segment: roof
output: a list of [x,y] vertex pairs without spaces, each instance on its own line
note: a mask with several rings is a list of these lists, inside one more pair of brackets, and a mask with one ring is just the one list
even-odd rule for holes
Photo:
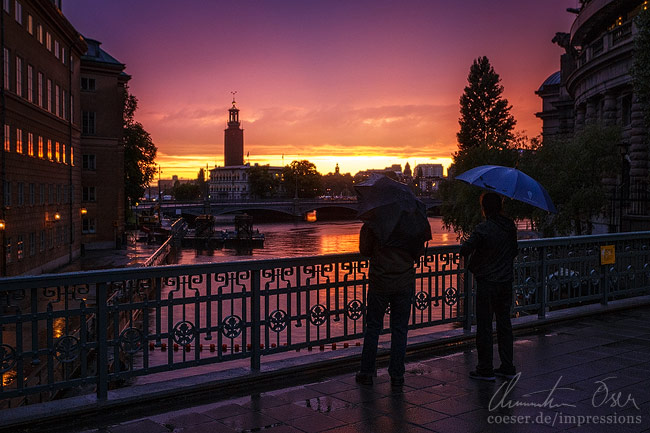
[[542,84],[538,90],[538,92],[540,92],[547,86],[555,85],[559,85],[561,82],[561,71],[557,71],[549,76]]
[[100,47],[101,43],[99,41],[87,38],[84,38],[88,46],[88,51],[81,57],[83,61],[84,60],[103,63],[110,64],[117,66],[125,67],[125,65],[113,57],[105,51]]

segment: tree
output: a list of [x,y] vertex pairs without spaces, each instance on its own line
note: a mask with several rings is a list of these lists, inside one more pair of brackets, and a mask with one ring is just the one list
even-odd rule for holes
[[[316,169],[315,165],[307,160],[300,161],[294,160],[282,170],[282,179],[284,189],[290,197],[311,198],[316,197],[322,194],[322,176]],[[298,189],[297,195],[296,188]]]
[[206,178],[206,172],[202,167],[198,172],[197,176],[196,183],[199,187],[200,193],[199,197],[203,196],[205,199],[209,194],[209,183],[207,179]]
[[461,118],[459,119],[460,129],[457,135],[459,149],[464,150],[471,147],[484,146],[491,148],[507,148],[509,144],[514,138],[513,132],[516,122],[510,111],[512,107],[508,105],[507,99],[502,98],[503,89],[499,75],[495,72],[487,57],[483,56],[475,60],[470,68],[468,83],[460,100],[460,106]]
[[639,103],[641,104],[644,115],[645,128],[650,131],[650,10],[645,9],[639,14],[636,19],[637,34],[635,39],[634,63],[631,70],[636,96]]
[[603,214],[608,201],[603,178],[611,178],[620,173],[621,161],[617,147],[620,142],[620,130],[615,127],[605,127],[593,125],[569,138],[554,137],[545,139],[542,143],[536,143],[533,148],[523,154],[520,163],[521,169],[541,183],[547,190],[558,210],[558,214],[550,215],[540,210],[531,211],[535,228],[547,236],[591,233],[593,219]]
[[175,199],[179,201],[190,201],[197,200],[201,194],[201,190],[199,185],[195,183],[179,183],[175,184],[172,190],[172,193]]
[[249,187],[251,192],[254,196],[262,198],[274,196],[279,186],[279,179],[269,171],[269,165],[260,165],[256,164],[247,169]]
[[500,84],[500,78],[490,64],[486,56],[474,60],[467,79],[468,83],[460,100],[460,129],[457,135],[459,149],[453,156],[453,163],[449,170],[450,177],[440,184],[439,192],[443,203],[441,209],[444,227],[454,230],[460,239],[469,234],[482,218],[478,199],[482,191],[478,188],[453,179],[453,175],[462,173],[477,166],[490,164],[514,167],[517,163],[518,155],[516,148],[524,142],[526,138],[516,136],[513,131],[516,121],[510,113],[511,107],[506,99],[502,99],[503,88]]
[[123,112],[123,135],[122,140],[124,147],[124,166],[125,198],[133,203],[137,202],[143,195],[146,187],[153,179],[156,172],[155,160],[157,149],[153,142],[149,133],[144,129],[143,125],[135,120],[134,115],[137,108],[138,101],[136,97],[130,94],[127,87],[125,90],[125,96]]
[[352,175],[348,173],[342,175],[339,171],[334,173],[329,173],[322,176],[322,183],[325,193],[332,196],[349,196],[354,194],[353,183],[354,183]]

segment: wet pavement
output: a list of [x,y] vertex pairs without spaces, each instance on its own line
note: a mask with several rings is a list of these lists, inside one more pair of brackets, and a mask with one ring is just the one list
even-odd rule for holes
[[353,374],[324,378],[320,381],[287,388],[278,382],[277,389],[261,394],[239,397],[224,395],[215,397],[216,402],[179,410],[171,410],[130,421],[116,419],[110,425],[96,425],[82,431],[89,433],[247,432],[279,433],[316,432],[340,433],[493,432],[545,432],[549,431],[586,432],[650,432],[650,307],[644,307],[549,325],[538,333],[517,335],[515,345],[515,362],[520,374],[510,381],[498,377],[494,383],[469,379],[468,373],[475,367],[476,351],[465,351],[408,363],[404,387],[392,387],[385,369],[380,370],[373,385],[363,386],[355,383]]

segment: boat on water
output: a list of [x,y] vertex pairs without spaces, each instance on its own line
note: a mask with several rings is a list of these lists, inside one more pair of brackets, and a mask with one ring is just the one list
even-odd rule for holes
[[233,230],[219,230],[215,228],[215,223],[214,216],[210,215],[202,215],[196,218],[195,223],[195,228],[189,231],[183,239],[182,246],[191,247],[197,249],[214,249],[229,248],[243,250],[258,248],[263,248],[264,245],[265,235],[258,230],[253,228],[252,220],[252,216],[245,214],[235,216]]

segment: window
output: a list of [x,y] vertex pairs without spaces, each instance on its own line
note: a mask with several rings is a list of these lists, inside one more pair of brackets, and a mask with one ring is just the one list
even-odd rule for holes
[[18,182],[17,185],[17,195],[18,193],[17,201],[17,205],[19,206],[23,206],[24,204],[24,183],[22,182]]
[[83,218],[82,223],[82,233],[95,233],[96,231],[96,223],[94,218]]
[[39,252],[44,252],[45,250],[46,243],[45,238],[46,240],[45,231],[46,230],[41,230],[40,234],[39,250]]
[[27,27],[27,29],[30,35],[33,35],[33,16],[28,14]]
[[47,111],[52,111],[52,107],[51,103],[52,97],[52,83],[50,79],[48,79],[47,82],[47,98],[46,107]]
[[84,186],[86,187],[82,187],[82,201],[95,201],[96,199],[96,187],[92,186]]
[[82,114],[82,134],[93,135],[95,134],[95,112],[90,112],[84,111]]
[[8,13],[10,13],[10,0],[3,0],[3,9]]
[[61,157],[62,157],[61,162],[63,162],[65,164],[67,163],[66,154],[66,145],[62,143],[61,146],[62,146]]
[[37,29],[37,36],[39,43],[43,44],[43,28],[41,24],[38,24]]
[[45,205],[45,184],[40,184],[39,187],[39,204],[43,205],[44,203]]
[[15,18],[18,23],[22,25],[23,21],[22,16],[22,4],[18,1],[16,0],[15,3]]
[[82,77],[81,80],[81,90],[88,91],[95,91],[95,86],[96,82],[94,78],[90,78]]
[[63,194],[63,186],[59,184],[59,185],[56,186],[56,191],[57,195],[56,200],[57,198],[57,204],[59,204],[62,202]]
[[56,58],[59,59],[60,59],[60,45],[57,39],[56,41],[55,39],[54,44],[54,53]]
[[4,126],[4,150],[8,152],[11,151],[10,142],[10,126],[6,124]]
[[16,130],[16,152],[19,153],[23,153],[23,146],[22,148],[23,140],[23,133],[22,129],[18,128]]
[[43,158],[43,137],[39,136],[38,139],[38,156],[39,158]]
[[16,57],[16,93],[19,97],[23,95],[22,88],[22,60],[20,57]]
[[34,150],[33,133],[28,133],[28,155],[30,156],[34,156]]
[[75,203],[75,194],[74,185],[71,185],[69,186],[70,190],[70,203],[73,204]]
[[55,203],[55,199],[54,195],[55,193],[54,189],[54,185],[50,184],[48,186],[49,195],[48,200],[48,204],[53,204]]
[[47,159],[50,160],[52,159],[52,144],[51,140],[48,139],[47,142]]
[[96,170],[96,156],[91,154],[84,154],[82,158],[83,162],[82,168],[85,170]]
[[46,32],[46,47],[48,51],[52,51],[52,41],[51,34],[48,32]]
[[11,263],[12,261],[12,248],[11,237],[7,237],[5,244],[6,258],[6,263]]
[[33,94],[33,68],[30,64],[27,67],[27,98],[29,102],[33,102],[34,101]]
[[55,85],[55,109],[54,113],[60,117],[61,117],[60,95],[60,89],[59,85]]
[[17,256],[18,260],[22,260],[24,257],[24,246],[23,235],[18,235],[17,240]]
[[51,228],[49,228],[48,231],[48,248],[50,248],[50,249],[54,247],[54,230]]
[[3,196],[4,202],[4,206],[11,206],[11,201],[12,203],[11,197],[12,193],[11,188],[11,182],[9,181],[5,181],[4,184],[4,192]]
[[35,205],[35,185],[34,183],[30,183],[29,186],[29,203],[31,206]]
[[9,59],[10,54],[8,49],[4,47],[4,77],[3,81],[5,90],[10,88],[10,57]]
[[60,153],[59,142],[55,142],[55,150],[54,161],[58,162],[59,160],[60,162]]
[[35,255],[36,249],[36,234],[37,233],[33,232],[31,234],[30,232],[29,243],[29,253],[30,257]]
[[66,54],[65,54],[66,52],[65,47],[61,47],[61,60],[63,64],[65,64]]
[[73,167],[75,165],[74,162],[74,150],[73,146],[70,146],[70,163]]
[[67,104],[66,105],[67,94],[65,89],[63,89],[62,92],[62,116],[66,121],[68,118],[68,114],[66,110]]
[[37,95],[38,105],[42,108],[44,107],[43,102],[43,73],[39,72],[38,74],[37,83]]
[[75,123],[74,100],[74,95],[70,95],[70,119],[73,124],[77,124]]

